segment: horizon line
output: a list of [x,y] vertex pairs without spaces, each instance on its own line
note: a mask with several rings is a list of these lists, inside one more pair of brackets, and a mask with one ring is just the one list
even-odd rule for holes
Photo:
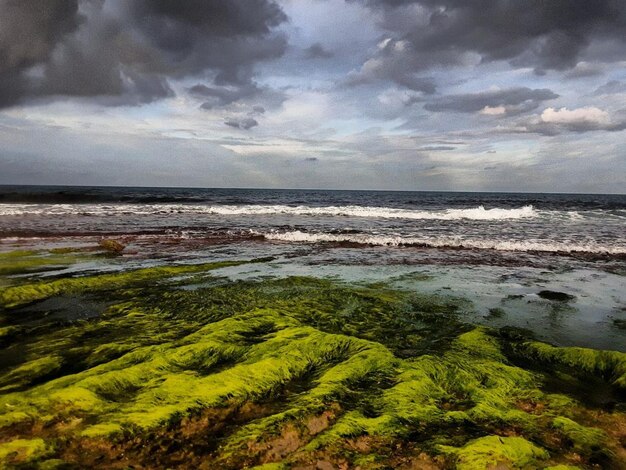
[[626,196],[626,193],[574,192],[553,192],[531,191],[497,190],[430,190],[386,189],[322,188],[291,188],[287,187],[283,188],[259,187],[215,187],[193,186],[145,186],[141,185],[137,186],[125,185],[88,185],[48,184],[14,184],[0,183],[0,187],[42,187],[65,188],[114,188],[137,189],[188,189],[211,190],[250,190],[273,191],[339,191],[386,192],[436,193],[481,193],[504,194],[539,194],[562,195],[599,195]]

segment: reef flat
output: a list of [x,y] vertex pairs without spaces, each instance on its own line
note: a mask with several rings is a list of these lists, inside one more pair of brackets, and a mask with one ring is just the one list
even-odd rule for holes
[[[626,353],[575,347],[558,347],[536,340],[529,331],[511,327],[486,327],[466,321],[473,304],[468,299],[399,288],[388,283],[354,283],[308,276],[270,277],[236,280],[220,275],[222,268],[268,263],[268,258],[191,264],[166,262],[137,268],[118,261],[114,269],[80,269],[75,266],[101,253],[69,250],[59,251],[23,251],[0,254],[0,465],[4,468],[202,468],[323,469],[448,468],[469,469],[508,468],[582,469],[589,468],[626,468]],[[63,268],[51,274],[50,266]]]

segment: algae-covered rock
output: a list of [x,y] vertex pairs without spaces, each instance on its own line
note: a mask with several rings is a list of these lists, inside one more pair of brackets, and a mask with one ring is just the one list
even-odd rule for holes
[[[556,372],[566,368],[619,388],[624,378],[624,354],[578,348],[558,348],[528,339],[528,335],[463,323],[462,313],[472,308],[461,299],[396,290],[384,285],[353,285],[327,280],[299,277],[250,281],[206,280],[212,269],[245,263],[229,262],[197,265],[169,265],[104,274],[61,277],[9,287],[0,293],[2,328],[6,328],[7,361],[0,370],[0,442],[4,442],[6,463],[83,468],[288,468],[343,467],[380,468],[486,468],[500,464],[515,468],[539,468],[575,462],[584,467],[599,463],[615,464],[624,414],[613,410],[594,423],[592,411],[567,395],[567,390],[544,390],[544,373],[528,369],[520,358]],[[107,302],[98,315],[74,322],[31,321],[39,313],[29,302],[60,295]],[[197,279],[184,276],[203,275],[203,286],[197,287]]]
[[37,465],[37,470],[67,470],[73,467],[62,459],[49,459],[43,461]]
[[626,353],[614,351],[606,351],[575,347],[556,347],[540,342],[522,342],[513,346],[516,353],[529,359],[533,359],[538,363],[569,367],[574,373],[592,374],[602,377],[617,387],[626,390]]
[[123,244],[116,240],[110,239],[104,239],[99,241],[99,246],[106,251],[112,254],[118,255],[122,253],[126,247]]
[[281,463],[268,463],[260,465],[259,465],[252,468],[251,470],[286,470],[290,467],[288,465]]
[[543,470],[582,470],[581,467],[561,464],[562,465],[558,465],[546,467],[545,466]]
[[440,447],[442,451],[455,457],[455,467],[459,470],[484,470],[495,467],[499,464],[503,464],[508,468],[515,468],[520,469],[535,466],[538,460],[543,460],[549,458],[549,452],[521,437],[486,436],[468,442],[465,446],[457,448],[444,446]]
[[0,392],[7,391],[17,388],[23,387],[25,385],[54,372],[62,367],[63,360],[58,356],[47,356],[36,359],[14,368],[11,372],[4,376],[0,377]]
[[607,439],[606,433],[596,428],[591,428],[581,425],[570,419],[562,416],[558,416],[553,421],[553,427],[561,432],[572,444],[575,451],[584,455],[588,456],[603,449]]
[[17,250],[0,253],[0,275],[9,275],[31,273],[41,270],[46,270],[71,265],[77,262],[88,259],[87,254],[83,253],[79,250],[73,250],[62,251],[51,249],[53,250]]
[[56,279],[48,281],[41,281],[34,283],[8,287],[0,291],[0,307],[14,307],[50,297],[56,295],[67,293],[102,291],[121,289],[125,287],[171,277],[178,275],[196,273],[229,266],[244,264],[251,261],[241,261],[229,262],[228,261],[193,265],[161,266],[133,270],[112,274],[105,274],[81,277]]
[[0,463],[6,466],[20,464],[24,464],[38,460],[51,454],[52,450],[50,446],[40,437],[35,439],[17,439],[6,442],[0,443]]

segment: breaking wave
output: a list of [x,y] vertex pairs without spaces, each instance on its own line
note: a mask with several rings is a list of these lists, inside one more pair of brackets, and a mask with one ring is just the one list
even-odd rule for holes
[[626,246],[607,246],[591,242],[586,244],[577,244],[541,241],[517,241],[509,240],[505,241],[464,239],[460,237],[439,237],[435,238],[421,237],[408,237],[384,235],[311,233],[299,231],[256,233],[255,235],[261,236],[267,240],[271,240],[298,243],[337,243],[376,246],[410,246],[434,248],[485,249],[504,251],[579,253],[611,254],[616,255],[626,254]]
[[153,215],[175,213],[217,215],[227,216],[232,215],[244,216],[249,215],[279,215],[341,217],[354,217],[388,219],[473,220],[506,220],[538,217],[538,213],[531,205],[511,209],[497,208],[487,209],[483,206],[465,209],[417,210],[383,207],[357,206],[358,205],[317,207],[310,206],[266,205],[207,205],[185,204],[66,204],[43,205],[37,204],[0,204],[0,215],[78,215],[107,216],[124,214]]

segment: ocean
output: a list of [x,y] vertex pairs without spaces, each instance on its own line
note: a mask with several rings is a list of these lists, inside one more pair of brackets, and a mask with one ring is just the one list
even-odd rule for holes
[[591,259],[623,260],[626,255],[626,195],[479,193],[224,189],[135,188],[83,187],[4,187],[0,189],[0,237],[3,242],[29,237],[146,236],[229,242],[278,242],[291,245],[331,244],[348,246],[413,248],[416,255],[429,250],[462,250],[475,253],[486,252],[533,253],[539,256],[556,254]]

